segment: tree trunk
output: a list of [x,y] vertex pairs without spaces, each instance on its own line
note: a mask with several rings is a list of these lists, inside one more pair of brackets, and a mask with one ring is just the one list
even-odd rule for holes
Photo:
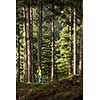
[[[66,26],[68,27],[68,32],[70,37],[69,46],[70,44],[69,53],[71,51],[71,30],[70,25]],[[69,63],[68,74],[69,76],[71,73],[71,59],[69,59]],[[69,16],[68,20],[70,23],[71,19],[71,16]],[[71,57],[70,54],[69,55],[69,57]]]
[[75,76],[76,72],[76,12],[74,7],[74,13],[73,11],[74,15],[74,24],[73,22],[74,26],[73,24],[74,28],[74,33],[73,31],[74,35],[74,62],[73,73]]
[[51,32],[52,30],[52,60],[51,73],[51,81],[55,80],[54,79],[54,65],[55,67],[54,62],[55,64],[54,56],[55,48],[55,44],[54,31],[54,4],[52,4],[53,13],[52,14],[52,23],[51,21],[52,27],[51,25],[52,29]]
[[25,9],[25,28],[24,41],[24,81],[27,82],[28,80],[28,61],[27,48],[27,41],[28,27],[28,8],[27,7],[23,8]]
[[[79,50],[78,41],[77,40],[78,40],[77,36],[76,36],[76,74],[79,74],[79,52],[78,54]],[[77,11],[76,14],[76,20],[75,18],[76,22],[75,20],[76,24],[76,30],[77,28]],[[76,35],[77,35],[77,30],[76,31]],[[78,33],[79,35],[79,32]]]
[[38,68],[40,66],[41,69],[41,48],[42,42],[41,44],[42,40],[42,4],[39,5],[38,20]]
[[80,56],[79,69],[80,74],[83,73],[83,19],[81,19],[81,27],[80,40]]
[[35,77],[34,74],[33,66],[34,68],[33,61],[33,8],[30,8],[30,39],[31,51],[31,70],[32,68],[31,72],[32,76],[31,74],[32,79],[33,81]]
[[73,9],[71,9],[71,13],[70,20],[71,24],[70,31],[71,29],[70,34],[70,74],[73,74],[73,38],[72,40],[73,36]]
[[80,86],[81,92],[80,92],[82,96],[83,94],[83,17],[81,20],[81,35],[80,39],[81,37],[80,44],[80,68],[81,66],[80,75]]
[[30,6],[28,6],[28,24],[29,22],[28,27],[27,41],[27,45],[28,59],[28,82],[32,82],[32,66],[31,63],[32,65],[31,60],[32,62],[31,55],[31,32],[30,28],[31,30],[30,23]]

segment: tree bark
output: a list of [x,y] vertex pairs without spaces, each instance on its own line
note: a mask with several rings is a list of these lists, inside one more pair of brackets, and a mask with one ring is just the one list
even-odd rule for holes
[[30,8],[30,40],[31,52],[31,75],[32,73],[31,77],[33,81],[35,77],[34,74],[33,66],[34,68],[33,61],[33,8]]
[[[79,74],[79,48],[81,48],[77,45],[79,45],[77,39],[78,41],[78,37],[76,36],[76,74]],[[75,18],[76,22],[76,30],[77,28],[77,11],[76,14],[76,20]],[[77,29],[76,31],[76,35],[77,35]],[[78,33],[79,35],[79,32]]]
[[80,39],[81,37],[80,42],[80,68],[81,66],[80,75],[80,87],[81,91],[80,89],[81,93],[80,91],[81,95],[83,95],[83,18],[81,18],[81,35]]
[[[71,51],[71,29],[69,24],[68,27],[68,31],[70,39],[69,44],[70,45],[69,52]],[[68,74],[69,76],[71,73],[71,59],[69,59],[69,63]],[[69,16],[68,20],[70,23],[71,19],[71,16]],[[69,57],[72,57],[70,55],[69,53]]]
[[51,21],[52,26],[50,27],[52,27],[51,32],[52,30],[52,38],[51,36],[52,42],[52,60],[51,73],[51,81],[55,80],[54,79],[54,68],[55,64],[54,66],[55,62],[54,56],[55,50],[55,43],[54,30],[54,4],[52,4],[52,11],[53,9],[52,16],[52,23]]
[[32,66],[31,63],[32,65],[31,60],[32,62],[31,55],[31,32],[30,28],[31,30],[30,23],[30,6],[28,6],[28,24],[29,22],[28,28],[27,41],[27,45],[28,59],[28,82],[32,82]]
[[74,60],[73,73],[75,76],[76,72],[76,12],[74,7],[74,13],[73,11],[74,15],[74,21],[73,25],[74,23],[73,27],[74,25],[74,31],[73,29],[74,33],[73,31],[74,35]]
[[73,36],[73,9],[71,7],[71,13],[70,20],[71,24],[70,31],[70,74],[73,74],[73,38],[72,40]]
[[80,74],[83,73],[83,19],[81,19],[81,27],[80,40],[80,56],[79,69]]
[[28,27],[28,8],[26,7],[24,8],[25,12],[25,28],[24,41],[24,82],[27,82],[28,80],[28,61],[27,48],[27,41]]
[[38,68],[40,66],[41,69],[41,51],[42,39],[42,4],[39,5],[38,20]]

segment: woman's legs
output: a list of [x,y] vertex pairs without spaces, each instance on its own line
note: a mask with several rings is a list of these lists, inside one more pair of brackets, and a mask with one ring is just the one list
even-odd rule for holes
[[38,76],[38,82],[41,83],[41,76]]

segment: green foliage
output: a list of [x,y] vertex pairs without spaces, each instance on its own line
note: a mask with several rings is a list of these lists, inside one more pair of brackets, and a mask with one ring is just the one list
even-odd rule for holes
[[[38,47],[37,45],[38,21],[38,9],[37,5],[39,4],[43,4],[42,27],[42,71],[44,79],[45,81],[48,76],[49,79],[47,80],[50,80],[51,68],[51,19],[52,13],[51,4],[54,3],[55,5],[54,13],[55,17],[55,27],[54,31],[55,41],[55,63],[57,78],[58,79],[64,78],[68,76],[68,70],[70,63],[70,54],[73,58],[73,53],[70,52],[70,32],[68,31],[68,27],[71,27],[71,21],[70,23],[69,18],[71,15],[71,8],[76,8],[77,14],[76,32],[77,44],[76,42],[77,48],[77,66],[79,66],[79,62],[80,58],[79,59],[80,47],[80,32],[81,18],[83,13],[82,8],[83,10],[82,3],[84,1],[80,0],[54,0],[54,2],[53,2],[49,0],[17,0],[16,7],[16,63],[17,65],[18,57],[18,38],[20,38],[20,62],[21,76],[21,80],[23,80],[23,69],[24,51],[24,35],[25,19],[23,14],[25,5],[33,7],[33,31],[32,36],[33,56],[32,54],[33,58],[34,73],[36,76],[36,71],[38,66],[37,61],[37,51]],[[18,67],[16,71],[17,73],[18,71]],[[73,38],[72,41],[73,43]],[[72,62],[73,64],[73,61]]]
[[57,68],[57,71],[59,75],[57,75],[61,77],[59,78],[63,77],[66,77],[68,74],[69,61],[70,51],[70,46],[69,42],[70,44],[69,40],[70,42],[70,37],[68,36],[70,36],[68,32],[68,28],[66,27],[65,27],[61,30],[60,34],[60,38],[57,42],[56,41],[57,45],[56,49],[57,47],[56,52],[57,52],[56,55],[56,62],[57,66],[56,64]]
[[[20,77],[21,82],[19,84],[17,79],[16,82],[17,100],[42,100],[66,100],[67,97],[68,99],[69,100],[80,100],[83,98],[80,94],[80,81],[79,76],[73,76],[73,74],[69,75],[69,71],[70,61],[70,59],[73,67],[73,57],[72,59],[73,55],[73,46],[71,52],[71,41],[73,45],[73,33],[71,37],[71,27],[73,23],[71,22],[70,18],[72,15],[71,9],[76,7],[76,15],[77,13],[76,20],[77,20],[76,27],[76,54],[76,66],[77,74],[79,70],[80,50],[80,34],[81,30],[80,25],[82,24],[81,21],[83,14],[82,0],[53,0],[55,1],[49,0],[17,0],[16,5],[16,80],[18,77],[18,58],[19,52],[20,54]],[[23,75],[24,56],[24,39],[25,29],[24,7],[29,5],[32,9],[33,13],[33,20],[32,24],[33,24],[32,30],[33,28],[32,37],[32,49],[33,63],[32,61],[33,69],[33,75],[36,76],[32,79],[36,82],[28,84],[24,82],[23,79],[24,79]],[[38,36],[38,11],[38,7],[41,3],[43,5],[42,14],[42,37],[41,53],[42,51],[41,57],[42,63],[41,61],[42,67],[42,84],[37,84],[37,73],[36,71],[38,67],[38,62],[37,60],[38,56],[37,52],[38,48],[38,40],[37,42]],[[51,69],[52,46],[51,31],[52,9],[51,6],[54,2],[55,7],[54,10],[54,18],[55,16],[54,23],[54,28],[55,48],[55,56],[54,54],[55,61],[54,76],[55,74],[57,80],[50,83]],[[18,53],[19,49],[20,47],[20,52],[19,51]],[[48,95],[50,98],[48,99]]]
[[[24,55],[24,51],[23,44],[24,44],[23,37],[24,39],[23,34],[24,33],[23,26],[24,21],[23,14],[23,9],[22,4],[23,6],[23,0],[20,1],[18,0],[16,6],[16,73],[18,70],[18,63],[17,65],[18,61],[18,46],[20,49],[20,77],[22,82],[23,80],[23,65]],[[19,45],[18,43],[19,40]]]

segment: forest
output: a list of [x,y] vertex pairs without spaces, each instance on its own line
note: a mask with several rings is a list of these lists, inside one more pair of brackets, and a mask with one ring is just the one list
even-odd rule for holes
[[16,0],[16,100],[83,100],[83,0]]

